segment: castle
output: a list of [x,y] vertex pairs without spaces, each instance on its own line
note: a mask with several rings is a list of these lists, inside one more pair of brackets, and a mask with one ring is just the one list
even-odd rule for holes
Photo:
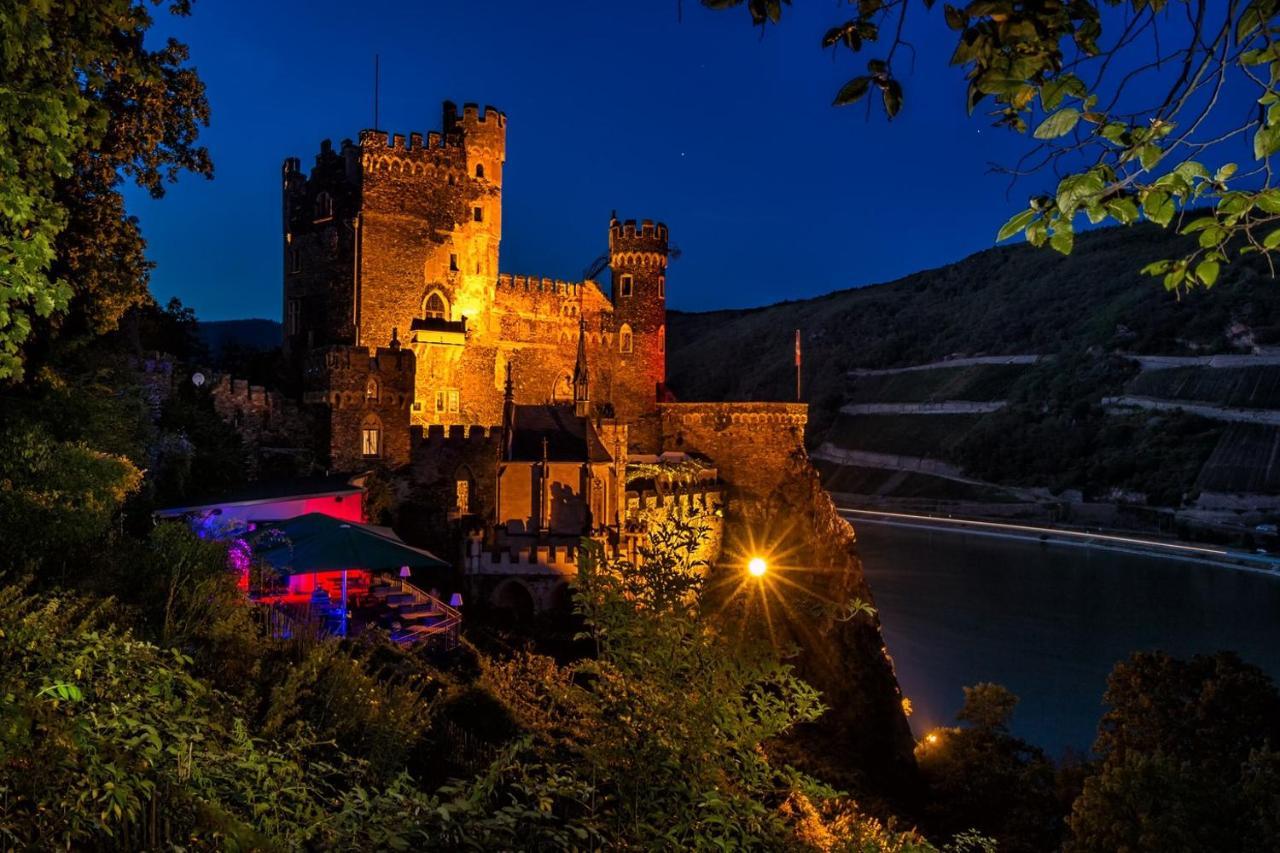
[[[461,524],[473,520],[463,562],[472,575],[564,577],[583,535],[632,554],[649,526],[676,511],[702,519],[713,551],[719,546],[724,486],[766,485],[788,454],[800,449],[807,410],[802,404],[677,404],[665,388],[668,228],[660,222],[611,219],[608,226],[608,292],[592,279],[576,282],[499,272],[507,117],[495,108],[445,103],[442,132],[394,134],[369,129],[335,149],[325,140],[308,175],[295,157],[283,165],[284,351],[318,425],[315,441],[333,470],[356,471],[379,465],[402,472],[406,490]],[[542,605],[548,601],[536,588],[527,593]]]

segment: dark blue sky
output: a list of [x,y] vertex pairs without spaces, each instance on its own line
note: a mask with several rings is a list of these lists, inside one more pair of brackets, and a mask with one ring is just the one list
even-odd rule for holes
[[509,115],[501,266],[504,271],[574,279],[604,249],[608,215],[665,220],[683,254],[670,271],[670,305],[683,309],[752,306],[880,281],[949,262],[992,245],[998,226],[1023,205],[1034,185],[1019,186],[1006,196],[1007,180],[987,173],[989,161],[1012,162],[1027,141],[964,114],[962,72],[945,64],[953,39],[936,10],[916,36],[917,62],[896,61],[907,88],[907,106],[891,125],[877,109],[830,107],[834,93],[866,60],[819,49],[820,34],[844,12],[831,3],[800,3],[762,37],[741,8],[716,14],[688,0],[678,22],[676,0],[588,0],[540,3],[488,0],[386,4],[339,2],[199,2],[189,20],[158,13],[158,31],[186,40],[208,91],[213,121],[202,137],[216,162],[213,182],[186,176],[158,203],[131,192],[131,210],[140,216],[154,262],[153,292],[162,300],[176,294],[206,319],[280,316],[280,162],[297,155],[308,169],[322,138],[353,138],[372,122],[373,55],[381,54],[381,129],[403,133],[439,128],[442,99],[494,104]]

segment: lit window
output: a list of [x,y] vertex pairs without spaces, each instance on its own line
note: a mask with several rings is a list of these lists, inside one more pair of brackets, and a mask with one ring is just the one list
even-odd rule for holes
[[371,377],[366,386],[366,392],[365,397],[367,401],[375,402],[378,400],[379,392],[377,380]]
[[621,296],[628,298],[632,296],[633,290],[633,277],[630,275],[625,275],[621,276],[620,291]]
[[473,209],[473,218],[475,222],[483,222],[483,208],[478,206]]
[[485,178],[485,172],[483,164],[476,164],[475,175],[478,178]]
[[633,336],[630,327],[624,324],[619,333],[619,348],[621,353],[631,353],[633,350]]
[[378,456],[380,451],[380,429],[377,427],[366,427],[362,429],[362,454],[367,457]]
[[661,354],[665,352],[665,326],[660,326],[658,332],[658,350]]
[[325,192],[321,192],[316,198],[315,207],[315,215],[317,221],[333,217],[333,200],[329,193]]
[[440,389],[436,395],[436,412],[440,414],[450,413],[455,414],[459,412],[460,406],[460,398],[458,389]]
[[470,494],[469,481],[465,479],[460,479],[456,481],[456,508],[458,513],[464,515],[468,513],[470,502]]
[[443,319],[447,319],[448,307],[443,297],[438,291],[434,291],[426,299],[423,306],[423,316],[426,318]]

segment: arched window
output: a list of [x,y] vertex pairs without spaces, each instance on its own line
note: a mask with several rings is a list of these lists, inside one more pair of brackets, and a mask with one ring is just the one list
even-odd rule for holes
[[660,326],[658,330],[658,351],[661,353],[665,353],[665,326]]
[[438,291],[432,291],[423,302],[423,318],[448,319],[449,314],[448,305],[442,294]]
[[658,296],[661,298],[665,298],[665,276],[659,276],[658,281]]
[[331,195],[327,192],[322,192],[316,197],[315,206],[315,216],[317,220],[321,220],[333,217],[333,200]]
[[627,298],[631,298],[633,291],[633,276],[629,274],[621,275],[620,286],[620,296]]
[[619,346],[620,352],[625,354],[633,352],[633,337],[631,328],[625,323],[619,331]]
[[376,416],[370,415],[363,421],[361,429],[361,454],[366,457],[376,457],[381,455],[382,448],[381,433],[381,423]]
[[475,176],[478,178],[485,178],[485,170],[483,164],[477,164],[475,170]]
[[365,396],[366,401],[375,402],[378,400],[379,394],[379,388],[376,378],[370,377],[366,385]]

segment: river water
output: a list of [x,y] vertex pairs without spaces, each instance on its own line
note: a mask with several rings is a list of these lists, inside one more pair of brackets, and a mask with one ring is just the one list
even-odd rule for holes
[[1002,683],[1021,698],[1012,724],[1015,733],[1057,756],[1067,747],[1088,750],[1103,710],[1101,699],[1112,665],[1136,650],[1161,649],[1179,657],[1230,649],[1280,682],[1280,578],[1171,559],[1086,548],[888,526],[855,520],[861,555],[902,689],[915,708],[910,721],[918,737],[934,726],[950,725],[963,700],[961,686],[987,681]]

